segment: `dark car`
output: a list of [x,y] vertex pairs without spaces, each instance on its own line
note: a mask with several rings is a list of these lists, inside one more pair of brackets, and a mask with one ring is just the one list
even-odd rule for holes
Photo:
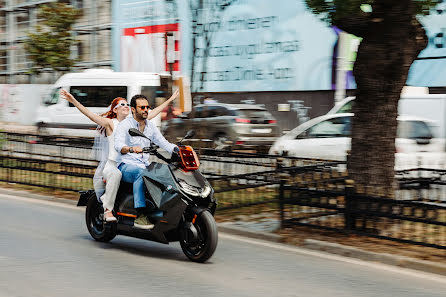
[[279,128],[275,119],[267,110],[260,106],[244,104],[233,104],[213,103],[196,105],[192,111],[177,118],[172,119],[166,122],[163,131],[165,136],[168,140],[173,142],[185,135],[186,131],[193,129],[196,133],[194,138],[201,139],[208,139],[213,140],[216,147],[221,148],[228,146],[271,146],[279,135]]

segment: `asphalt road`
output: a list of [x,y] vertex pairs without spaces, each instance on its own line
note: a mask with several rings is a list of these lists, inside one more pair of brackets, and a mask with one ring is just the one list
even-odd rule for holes
[[0,220],[0,296],[11,297],[22,296],[31,297],[74,296],[78,297],[99,296],[265,296],[340,296],[344,297],[391,296],[438,296],[444,297],[446,290],[446,278],[439,276],[300,249],[283,245],[220,234],[218,249],[207,264],[191,263],[183,254],[178,243],[166,245],[119,236],[107,244],[95,242],[89,235],[84,224],[84,208],[77,209],[73,206],[29,198],[22,198],[0,194],[0,208],[2,212]]

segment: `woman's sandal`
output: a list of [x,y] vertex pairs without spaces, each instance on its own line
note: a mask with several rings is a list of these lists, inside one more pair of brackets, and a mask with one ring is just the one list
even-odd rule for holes
[[115,222],[117,221],[116,216],[115,218],[111,210],[105,210],[104,213],[104,218],[105,222]]

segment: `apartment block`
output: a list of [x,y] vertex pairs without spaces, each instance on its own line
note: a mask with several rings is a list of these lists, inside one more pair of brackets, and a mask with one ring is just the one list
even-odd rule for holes
[[82,17],[75,23],[72,34],[78,42],[71,49],[72,57],[78,60],[75,66],[76,70],[91,68],[112,68],[111,30],[112,0],[58,0],[0,0],[0,83],[18,84],[23,83],[53,83],[60,74],[55,73],[49,69],[40,75],[34,75],[29,73],[32,64],[24,48],[24,41],[27,37],[27,33],[35,31],[35,26],[43,21],[38,16],[38,7],[51,2],[63,2],[82,10]]

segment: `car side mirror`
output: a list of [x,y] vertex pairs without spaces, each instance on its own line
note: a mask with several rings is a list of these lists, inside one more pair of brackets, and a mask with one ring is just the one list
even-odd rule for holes
[[188,115],[182,114],[181,114],[177,116],[178,118],[183,119],[188,119]]
[[416,141],[417,144],[422,145],[426,145],[430,143],[431,138],[417,138]]

